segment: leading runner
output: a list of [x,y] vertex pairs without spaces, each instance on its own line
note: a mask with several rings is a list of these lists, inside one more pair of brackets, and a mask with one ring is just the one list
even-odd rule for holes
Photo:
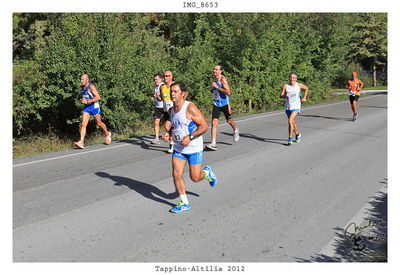
[[170,95],[173,102],[173,107],[169,109],[171,120],[171,126],[163,136],[163,140],[167,142],[172,135],[174,142],[174,147],[172,160],[174,184],[181,199],[181,202],[169,211],[175,213],[190,210],[191,205],[187,198],[185,184],[183,177],[184,169],[187,161],[189,164],[189,170],[191,181],[198,182],[203,179],[207,179],[212,187],[218,182],[212,168],[208,165],[201,169],[203,158],[203,139],[202,135],[208,130],[208,125],[199,109],[192,103],[185,100],[187,92],[185,85],[180,82],[176,82],[171,85]]
[[352,77],[347,83],[345,87],[349,89],[349,98],[351,106],[353,113],[353,121],[357,120],[358,115],[357,110],[357,102],[359,98],[362,89],[364,85],[362,81],[361,80],[357,78],[357,74],[356,72],[352,72]]

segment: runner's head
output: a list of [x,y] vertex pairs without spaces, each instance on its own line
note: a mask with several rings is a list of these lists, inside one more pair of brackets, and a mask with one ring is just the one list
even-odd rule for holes
[[352,79],[355,79],[357,77],[357,73],[356,72],[352,72]]
[[165,81],[167,84],[172,83],[173,75],[171,71],[165,71],[164,73],[164,77]]
[[175,103],[185,100],[184,95],[184,93],[187,93],[187,89],[184,83],[180,82],[175,82],[171,85],[170,90],[170,92],[171,100]]
[[220,76],[222,73],[222,69],[223,69],[221,65],[215,65],[214,68],[213,73],[214,71],[214,76]]
[[155,84],[158,85],[162,82],[162,78],[161,74],[155,74],[154,77]]
[[81,77],[81,84],[82,86],[86,86],[89,82],[89,78],[88,74],[83,74]]
[[289,80],[292,85],[297,81],[297,74],[293,72],[289,75]]

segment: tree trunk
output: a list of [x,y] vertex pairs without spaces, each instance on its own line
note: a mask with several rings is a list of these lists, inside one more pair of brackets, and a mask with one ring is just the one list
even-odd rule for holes
[[373,87],[376,87],[376,66],[374,62],[373,67]]
[[253,100],[249,99],[248,104],[249,112],[252,112],[252,101]]

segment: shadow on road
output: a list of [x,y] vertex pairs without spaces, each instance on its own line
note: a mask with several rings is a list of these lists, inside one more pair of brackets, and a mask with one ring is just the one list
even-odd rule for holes
[[[256,136],[256,135],[244,133],[240,133],[240,137],[243,138],[255,139],[255,140],[263,142],[274,143],[286,146],[288,145],[287,143],[287,139],[281,139],[265,138]],[[281,142],[282,141],[284,142]]]
[[363,108],[376,108],[383,109],[387,109],[387,106],[371,106],[359,105]]
[[164,144],[167,146],[162,146],[161,144],[165,142],[162,140],[160,140],[160,144],[159,145],[155,145],[151,144],[149,140],[143,137],[134,137],[133,139],[129,139],[121,140],[117,141],[117,143],[127,143],[140,146],[142,148],[148,150],[152,150],[164,152],[164,153],[169,154],[167,151],[168,150],[167,145],[167,143]]
[[[335,227],[335,240],[333,246],[333,256],[318,254],[307,259],[296,258],[298,262],[387,262],[387,193],[383,192],[379,192],[375,197],[371,198],[372,199],[370,208],[365,210],[366,218],[361,224],[357,224],[352,220],[345,228]],[[386,180],[379,182],[387,185],[387,179]]]
[[378,95],[383,94],[387,95],[388,92],[386,91],[372,91],[367,93],[370,95]]
[[[176,205],[164,199],[172,200],[179,197],[179,195],[176,191],[172,193],[166,193],[158,188],[152,185],[125,177],[111,175],[105,172],[96,172],[95,174],[100,177],[104,178],[108,178],[114,181],[116,186],[122,186],[122,185],[126,186],[140,194],[144,197],[155,201],[161,203],[166,204],[172,207]],[[188,191],[185,193],[195,196],[199,197],[199,195],[195,193],[189,192]],[[160,197],[153,196],[155,195]]]
[[352,118],[348,118],[334,117],[325,116],[313,115],[309,115],[299,114],[299,116],[304,117],[320,118],[334,120],[352,121],[353,121]]

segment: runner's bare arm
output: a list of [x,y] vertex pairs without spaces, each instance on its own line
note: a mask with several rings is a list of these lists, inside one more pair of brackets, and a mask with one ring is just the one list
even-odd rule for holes
[[302,102],[305,102],[307,98],[308,91],[308,87],[301,83],[299,83],[299,85],[300,89],[304,89],[305,91],[304,96],[302,100]]
[[231,93],[230,88],[228,84],[227,79],[224,77],[221,78],[221,84],[226,88],[218,88],[219,91],[229,96],[230,96]]
[[284,85],[280,94],[280,98],[286,98],[287,96],[285,92],[286,92],[287,84],[284,84]]
[[159,90],[156,94],[158,100],[161,101],[162,101],[161,94],[160,90],[161,92],[162,90],[163,85],[161,85]]
[[[166,130],[166,132],[162,135],[162,139],[166,142],[169,142],[169,140],[172,135],[172,125],[170,122],[169,124],[165,124]],[[168,110],[169,115],[171,118],[171,110]]]

